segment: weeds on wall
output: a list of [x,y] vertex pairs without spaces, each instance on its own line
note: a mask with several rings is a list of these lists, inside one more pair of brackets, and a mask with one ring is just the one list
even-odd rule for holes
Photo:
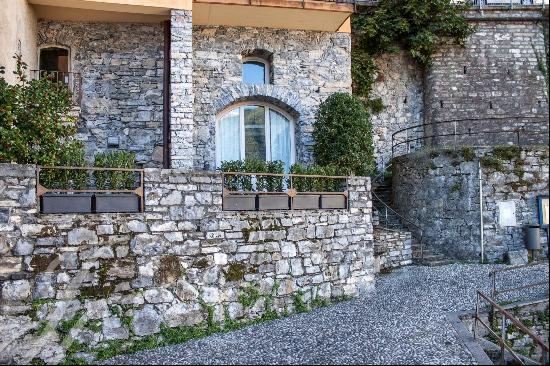
[[378,71],[373,57],[403,49],[423,68],[431,66],[433,56],[441,45],[450,41],[457,44],[464,44],[465,40],[473,33],[474,27],[469,24],[463,15],[469,6],[455,4],[448,0],[380,0],[376,6],[363,7],[362,11],[352,16],[352,62],[353,90],[356,95],[365,99],[368,106],[371,97],[371,93]]

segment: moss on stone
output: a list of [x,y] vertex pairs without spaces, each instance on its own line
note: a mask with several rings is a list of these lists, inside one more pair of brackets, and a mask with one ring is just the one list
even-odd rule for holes
[[461,154],[464,160],[464,161],[469,162],[474,160],[476,156],[475,150],[471,147],[463,147],[461,150]]
[[[173,283],[182,277],[182,268],[181,263],[178,257],[174,255],[166,255],[161,258],[158,268],[154,275],[154,279],[155,283],[161,285]],[[203,258],[199,261],[205,260],[208,262],[206,258]]]
[[496,157],[488,155],[481,157],[480,162],[483,167],[491,170],[496,171],[502,172],[503,170],[503,164],[502,160]]
[[244,279],[244,276],[246,272],[246,265],[242,263],[236,262],[238,263],[232,263],[230,264],[226,273],[226,280],[229,281],[239,281]]
[[193,262],[192,267],[199,269],[204,269],[208,268],[209,264],[209,262],[207,258],[202,258]]
[[512,161],[520,158],[521,156],[521,149],[519,146],[513,145],[509,145],[511,146],[505,145],[507,146],[498,146],[494,147],[492,153],[494,157],[499,158],[506,161]]

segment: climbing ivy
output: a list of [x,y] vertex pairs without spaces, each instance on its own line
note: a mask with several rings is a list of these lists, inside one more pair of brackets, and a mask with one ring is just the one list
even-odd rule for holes
[[352,17],[353,50],[352,56],[353,89],[355,94],[361,97],[368,98],[375,80],[375,76],[378,70],[373,60],[375,56],[403,49],[423,68],[431,66],[432,58],[439,46],[446,42],[451,41],[458,44],[464,44],[465,40],[473,33],[474,29],[463,16],[463,12],[468,9],[468,5],[462,5],[452,4],[450,0],[380,0],[377,6],[365,7],[365,9]]

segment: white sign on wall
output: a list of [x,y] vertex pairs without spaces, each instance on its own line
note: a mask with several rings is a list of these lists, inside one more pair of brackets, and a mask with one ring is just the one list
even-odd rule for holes
[[504,201],[498,202],[499,216],[499,226],[504,227],[517,226],[516,215],[516,205],[514,201]]

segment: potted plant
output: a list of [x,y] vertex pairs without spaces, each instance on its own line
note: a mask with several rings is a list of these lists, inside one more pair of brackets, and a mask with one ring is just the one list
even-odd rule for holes
[[[42,213],[91,213],[93,194],[80,192],[65,192],[61,193],[51,192],[47,192],[40,197],[40,208]],[[52,190],[82,190],[87,187],[88,179],[88,174],[86,170],[76,169],[52,169],[44,168],[40,175],[40,184],[46,188]],[[65,146],[58,158],[56,165],[72,167],[82,167],[86,165],[84,150],[81,141],[72,141]]]
[[345,195],[343,194],[329,194],[331,195],[323,194],[325,195],[321,195],[321,208],[324,209],[343,209],[347,208],[347,200]]
[[[292,182],[293,188],[297,191],[297,195],[292,200],[292,209],[303,209],[308,210],[320,208],[320,195],[307,193],[305,192],[314,192],[313,186],[314,178],[300,177],[293,177]],[[291,174],[304,175],[312,174],[319,169],[312,167],[306,167],[299,164],[294,164],[291,168]]]
[[[140,201],[139,196],[134,193],[118,192],[100,192],[95,194],[95,213],[105,213],[116,212],[123,213],[140,212]],[[125,190],[129,191],[134,189],[136,185],[136,177],[134,172],[128,171],[103,170],[98,170],[94,172],[95,185],[98,190]],[[119,151],[103,153],[95,155],[94,166],[102,168],[135,168],[135,154],[131,152]]]
[[[256,170],[259,172],[263,172],[273,174],[281,174],[280,176],[260,175],[256,176],[256,188],[259,193],[258,196],[258,210],[288,210],[290,207],[290,198],[284,191],[285,185],[284,170],[284,162],[280,161],[273,161],[271,162],[261,162]],[[263,195],[262,192],[268,192]]]

